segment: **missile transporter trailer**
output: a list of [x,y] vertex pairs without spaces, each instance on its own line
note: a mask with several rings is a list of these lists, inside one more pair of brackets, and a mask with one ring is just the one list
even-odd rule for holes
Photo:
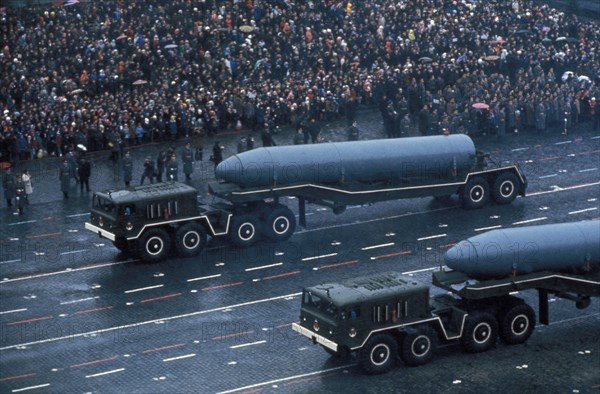
[[[368,373],[384,373],[392,368],[398,355],[407,365],[421,365],[431,360],[438,343],[458,342],[466,352],[482,352],[494,347],[499,336],[507,345],[524,343],[532,333],[536,322],[534,309],[513,293],[534,288],[538,293],[538,310],[540,323],[549,324],[548,294],[574,301],[577,308],[582,309],[590,305],[592,297],[600,297],[600,221],[590,221],[508,229],[501,233],[493,231],[460,242],[446,253],[446,265],[464,268],[469,274],[457,270],[437,271],[433,273],[432,284],[447,292],[430,297],[430,287],[411,277],[395,272],[382,273],[335,283],[329,283],[304,289],[299,323],[294,323],[292,328],[321,346],[329,353],[340,357],[353,353],[357,354],[360,366]],[[527,234],[536,232],[541,239],[552,235],[564,240],[557,245],[541,243],[538,252],[520,256],[512,242],[515,236],[524,236],[527,243]],[[558,259],[549,253],[562,245],[574,247],[560,253]],[[487,265],[503,267],[504,262],[515,266],[514,271],[491,269]],[[494,254],[485,257],[483,241],[494,248]],[[550,261],[545,266],[535,257]],[[497,254],[498,248],[507,252],[504,256]],[[479,255],[473,257],[473,246]],[[560,257],[567,261],[558,265]]]
[[416,197],[460,195],[465,209],[480,208],[493,199],[498,204],[509,204],[519,195],[525,196],[527,182],[517,165],[488,167],[484,156],[477,153],[472,140],[466,135],[438,136],[259,148],[232,156],[219,164],[215,172],[218,181],[208,184],[209,193],[219,198],[221,202],[206,204],[197,202],[197,190],[185,184],[172,182],[95,193],[90,222],[86,223],[86,228],[113,242],[116,247],[150,261],[158,261],[166,257],[172,247],[185,256],[195,256],[204,246],[208,237],[226,236],[237,247],[250,246],[263,237],[274,242],[286,241],[296,229],[296,217],[290,208],[278,201],[282,197],[298,197],[300,225],[305,226],[305,203],[310,202],[333,208],[334,213],[342,213],[347,205]]

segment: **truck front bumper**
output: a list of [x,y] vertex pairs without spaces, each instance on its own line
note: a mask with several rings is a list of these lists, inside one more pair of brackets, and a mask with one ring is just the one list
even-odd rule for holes
[[317,343],[335,352],[339,351],[338,350],[338,344],[318,334],[317,334],[310,330],[303,327],[297,323],[292,323],[292,329],[297,332],[304,336],[305,336],[313,341],[316,345]]
[[87,223],[86,221],[85,226],[86,229],[98,234],[101,237],[106,238],[114,242],[116,238],[114,234],[103,229],[88,222]]

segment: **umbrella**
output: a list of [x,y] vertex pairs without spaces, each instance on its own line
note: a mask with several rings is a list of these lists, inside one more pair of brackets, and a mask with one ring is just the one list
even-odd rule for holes
[[506,40],[502,39],[497,39],[489,42],[492,44],[501,44],[506,43]]
[[559,42],[561,41],[565,41],[566,39],[566,37],[562,36],[558,37],[557,37],[555,41]]
[[571,78],[573,78],[575,75],[575,73],[571,71],[565,71],[561,77],[561,80],[564,82]]
[[84,92],[84,90],[79,88],[80,89],[76,89],[70,92],[70,94],[77,94],[83,92]]
[[255,28],[253,26],[247,25],[243,25],[239,27],[239,30],[245,33],[247,33],[252,32]]
[[425,63],[430,63],[432,62],[432,58],[428,57],[421,57],[419,60],[420,62]]
[[578,42],[580,41],[576,38],[572,37],[570,37],[566,38],[566,40],[567,42],[572,43]]
[[147,83],[147,81],[145,80],[140,79],[135,81],[131,84],[136,85],[142,85]]
[[125,34],[121,34],[121,35],[117,37],[117,40],[126,39],[128,36]]
[[517,34],[528,34],[529,32],[529,30],[527,29],[520,29],[515,32]]
[[11,167],[11,163],[9,162],[0,162],[0,170],[5,170]]
[[478,109],[488,109],[489,107],[489,105],[484,103],[474,103],[472,106],[473,108]]
[[580,82],[582,81],[591,82],[591,79],[588,77],[583,75],[579,75],[581,76],[578,76],[578,81]]
[[80,0],[67,0],[69,1],[65,3],[64,6],[69,6],[74,5],[80,2],[78,1]]
[[178,48],[177,47],[177,45],[175,44],[168,44],[163,48],[168,49]]
[[490,61],[494,61],[499,59],[499,56],[497,55],[489,55],[491,56],[487,56],[486,55],[485,60]]
[[542,41],[545,45],[546,44],[552,43],[552,40],[551,39],[546,37],[547,38],[542,39]]

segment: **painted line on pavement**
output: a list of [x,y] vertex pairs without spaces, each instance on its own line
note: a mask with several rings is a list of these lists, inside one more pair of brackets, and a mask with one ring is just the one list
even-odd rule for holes
[[395,242],[390,242],[392,243],[387,243],[376,245],[369,246],[365,247],[362,247],[361,250],[366,251],[364,250],[369,250],[379,248],[391,246],[395,245]]
[[569,215],[582,213],[596,210],[599,208],[595,207],[592,207],[594,208],[590,208],[574,211],[568,212]]
[[548,218],[546,217],[541,217],[539,218],[531,219],[515,222],[511,224],[513,225],[517,225],[529,223],[545,220]]
[[88,297],[86,298],[69,301],[65,301],[60,303],[60,305],[66,305],[71,304],[88,301],[101,298],[99,296],[96,296],[92,297]]
[[131,293],[148,290],[153,289],[160,288],[164,286],[164,284],[160,284],[158,285],[150,286],[148,287],[140,288],[129,290],[124,291],[124,293]]
[[23,388],[18,389],[14,389],[10,392],[17,393],[15,392],[20,392],[28,390],[30,390],[47,387],[50,386],[50,383],[46,383],[46,384],[37,385],[35,386],[31,386]]
[[104,372],[94,374],[90,375],[86,375],[86,378],[92,378],[106,375],[116,373],[121,372],[125,370],[125,368],[120,368],[118,369],[112,370]]
[[445,237],[448,235],[446,234],[440,234],[438,235],[428,236],[426,237],[418,238],[417,241],[421,241],[426,240],[438,238]]
[[302,258],[301,261],[309,261],[318,259],[323,258],[332,257],[337,255],[339,253],[335,252],[337,253],[333,253],[316,256]]
[[12,259],[14,260],[10,260],[2,261],[1,260],[0,265],[3,264],[9,264],[17,262],[19,262],[22,260],[20,259]]
[[194,353],[190,354],[189,354],[181,356],[169,358],[163,359],[163,362],[167,362],[179,360],[187,358],[195,357],[197,355]]
[[233,345],[228,348],[233,349],[235,349],[240,348],[257,345],[266,343],[268,341],[264,340],[260,340],[260,341],[236,345]]
[[63,252],[59,254],[61,255],[65,255],[78,253],[88,251],[88,249],[83,249],[79,250],[75,250],[67,252]]
[[599,169],[596,166],[595,168],[591,168],[579,170],[578,172],[581,173],[595,171]]
[[527,192],[526,196],[534,196],[553,193],[572,190],[580,188],[590,187],[600,185],[600,182],[592,182],[594,183],[589,183],[571,186],[566,187],[557,189],[528,193]]
[[555,177],[559,175],[557,174],[552,174],[548,175],[540,176],[539,179],[545,179]]
[[67,215],[66,217],[76,217],[89,215],[88,216],[91,214],[88,212],[84,213],[76,214]]
[[187,282],[191,282],[196,281],[209,279],[213,278],[217,278],[221,276],[223,274],[216,274],[214,275],[206,276],[202,277],[192,278],[187,280]]
[[27,311],[29,309],[25,308],[21,308],[23,309],[17,309],[13,310],[5,311],[0,312],[0,315],[12,313]]
[[25,224],[34,223],[38,221],[36,220],[28,220],[30,221],[25,221],[10,223],[7,225],[12,226],[16,225]]
[[248,268],[243,271],[247,271],[246,272],[257,270],[269,268],[283,265],[283,262],[279,262],[281,263],[278,263],[267,265],[255,267]]
[[475,232],[490,230],[500,228],[503,226],[501,225],[495,225],[497,226],[493,226],[487,227],[474,229]]
[[81,333],[35,341],[2,347],[0,351],[4,351],[14,349],[25,346],[29,346],[66,340],[71,340],[80,337],[86,337],[90,335],[95,335],[108,332],[147,325],[151,324],[162,323],[166,321],[176,320],[184,318],[193,317],[211,313],[220,312],[229,309],[244,307],[274,301],[296,297],[301,295],[303,292],[297,292],[284,295],[251,301],[199,311],[178,315],[145,321],[125,325],[117,326]]

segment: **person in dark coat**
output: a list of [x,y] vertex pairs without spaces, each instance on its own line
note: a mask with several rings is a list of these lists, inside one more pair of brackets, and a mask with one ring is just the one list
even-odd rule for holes
[[69,198],[68,192],[69,193],[71,175],[71,171],[68,160],[64,159],[62,165],[59,170],[59,178],[61,186],[61,190],[65,199]]
[[321,133],[321,129],[319,125],[316,121],[315,117],[311,118],[309,124],[306,126],[308,130],[311,140],[312,143],[317,143],[320,141]]
[[175,154],[172,154],[169,160],[166,165],[166,181],[178,181],[178,166],[177,159]]
[[254,149],[254,139],[252,135],[251,134],[247,134],[249,135],[246,138],[246,150],[249,151],[253,149]]
[[223,153],[224,148],[220,143],[219,141],[216,141],[212,149],[212,161],[214,162],[215,168],[216,168],[219,163],[223,160],[223,156],[222,151]]
[[264,127],[261,133],[261,138],[263,147],[267,147],[276,146],[276,144],[272,137],[272,135],[270,127],[266,122]]
[[91,175],[91,165],[89,161],[84,158],[81,158],[78,168],[78,173],[80,185],[80,191],[83,192],[85,184],[86,192],[90,191],[89,183],[89,179]]
[[68,165],[69,163],[70,175],[71,177],[76,180],[76,183],[79,183],[78,173],[77,164],[77,159],[74,152],[70,151],[67,155]]
[[16,178],[16,189],[15,202],[15,206],[19,215],[22,215],[24,212],[24,207],[27,203],[25,191],[25,186],[22,180],[22,177],[18,175]]
[[126,151],[122,162],[123,178],[126,186],[129,187],[132,179],[133,165],[133,161],[132,159],[129,151]]
[[143,166],[143,171],[140,182],[140,185],[143,185],[146,178],[148,178],[149,179],[151,184],[155,183],[154,182],[154,176],[155,172],[154,163],[151,158],[152,157],[147,156],[145,160]]
[[16,195],[16,179],[10,167],[8,167],[5,172],[3,176],[2,182],[4,191],[4,195],[7,203],[7,207],[10,208],[13,206],[12,201]]
[[194,157],[194,153],[191,147],[191,143],[187,142],[182,152],[183,171],[185,175],[187,181],[191,180],[191,175],[193,172]]
[[166,151],[160,151],[156,161],[157,166],[157,170],[156,175],[157,182],[162,182],[162,176],[165,171],[165,168],[168,158],[165,152]]
[[348,141],[355,141],[359,140],[359,131],[358,126],[356,121],[354,121],[349,128],[348,133]]
[[420,111],[418,115],[418,121],[419,131],[423,136],[427,135],[430,125],[430,116],[429,111],[427,105],[425,105]]

